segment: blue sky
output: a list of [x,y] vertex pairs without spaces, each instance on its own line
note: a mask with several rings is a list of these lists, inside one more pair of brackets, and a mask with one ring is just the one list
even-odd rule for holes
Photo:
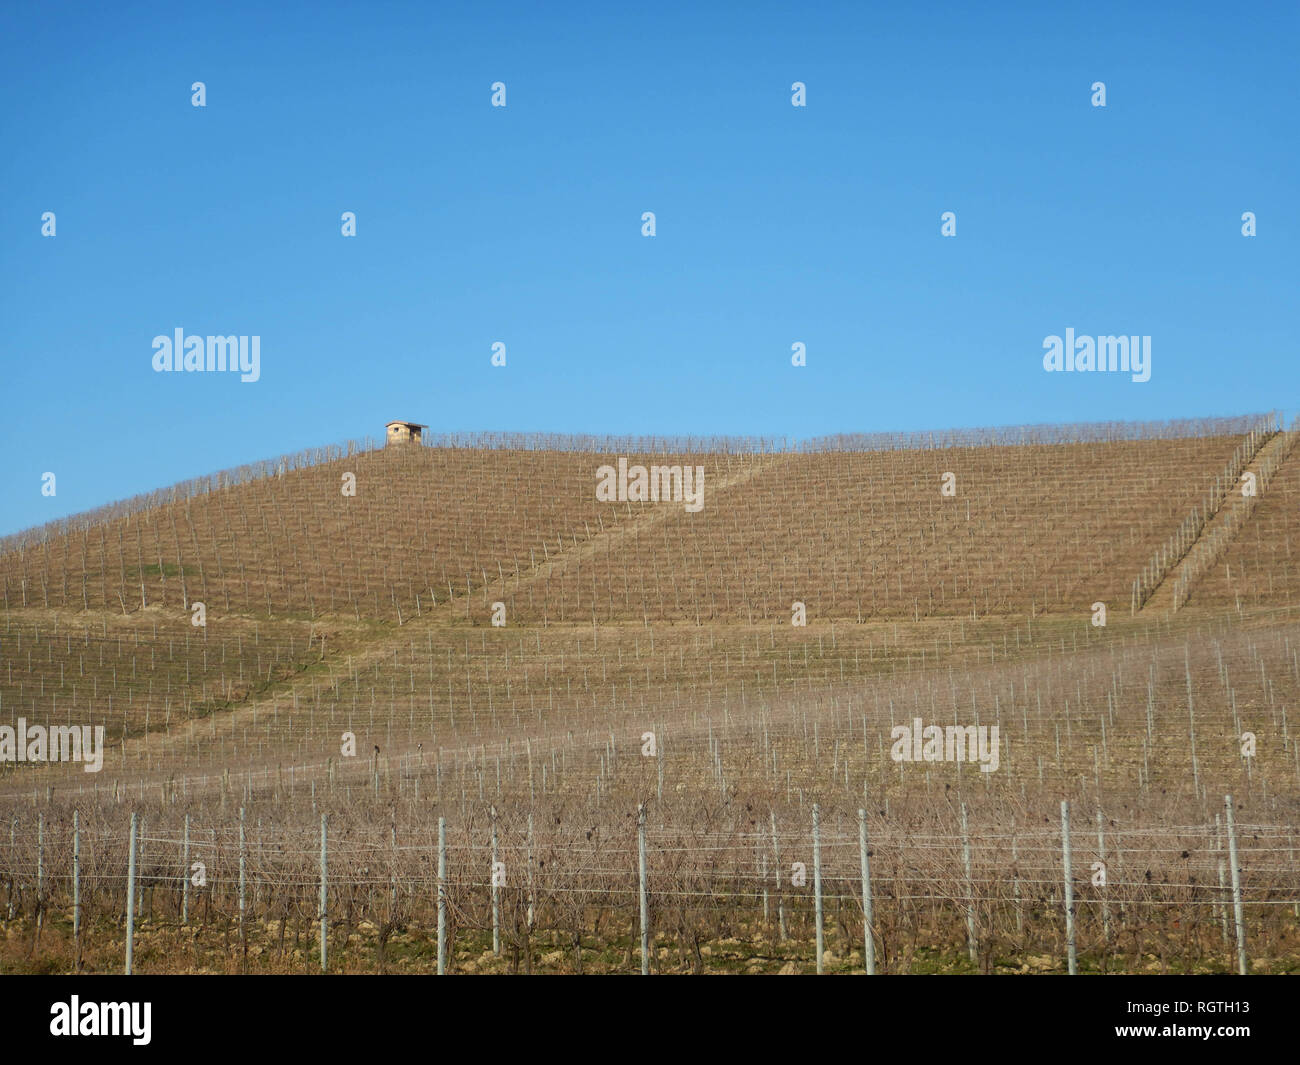
[[[789,435],[1060,421],[1169,418],[1300,407],[1295,398],[1300,7],[1294,4],[671,4],[222,4],[13,4],[0,6],[0,345],[5,393],[0,534],[242,462],[368,434],[396,416],[451,430]],[[1152,336],[1152,378],[1043,371],[1043,338],[1065,332]],[[152,339],[181,327],[188,333],[261,336],[261,377],[152,371]],[[341,212],[357,213],[357,237],[340,236]],[[941,212],[957,213],[957,236],[940,236]],[[1258,237],[1241,236],[1242,212],[1256,212]],[[807,107],[791,107],[792,82],[807,84]],[[641,236],[641,212],[656,212],[657,236]],[[807,367],[790,366],[793,342],[807,344]],[[490,106],[494,81],[507,84],[507,107]],[[191,106],[192,82],[206,83],[207,107]],[[43,472],[57,473],[57,496],[41,496]],[[507,366],[489,365],[495,341],[507,344]],[[40,235],[44,211],[56,212],[57,236]],[[1107,107],[1090,105],[1096,80],[1106,82]]]

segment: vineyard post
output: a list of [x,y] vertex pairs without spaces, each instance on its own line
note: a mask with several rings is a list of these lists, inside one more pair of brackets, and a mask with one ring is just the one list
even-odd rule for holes
[[644,803],[638,806],[638,843],[640,934],[641,975],[649,975],[649,943],[646,842],[646,813]]
[[438,818],[437,904],[437,975],[444,975],[446,966],[446,923],[447,915],[445,878],[446,877],[445,817]]
[[820,813],[819,804],[814,803],[812,807],[814,876],[816,972],[820,975],[823,971],[823,959],[824,941],[820,835]]
[[[146,818],[141,817],[138,824],[138,868],[143,866],[143,853],[146,836]],[[143,918],[144,910],[144,877],[141,875],[137,888],[137,898],[136,905],[137,911]],[[141,790],[141,799],[144,794]]]
[[866,809],[860,808],[858,812],[859,824],[859,843],[864,921],[864,956],[867,975],[875,975],[875,958],[873,928],[873,907],[869,868]]
[[1070,975],[1077,975],[1077,962],[1073,882],[1072,877],[1069,820],[1069,803],[1065,800],[1061,800],[1061,822],[1064,872],[1064,896],[1066,923],[1068,962],[1068,971]]
[[1218,873],[1219,893],[1216,898],[1215,911],[1219,916],[1223,944],[1226,949],[1230,945],[1226,903],[1224,899],[1227,890],[1226,885],[1226,864],[1222,857],[1223,847],[1221,814],[1215,813],[1215,822],[1216,850],[1220,855],[1218,862]]
[[531,932],[534,920],[536,902],[535,897],[533,857],[533,815],[531,810],[528,815],[527,828],[528,837],[527,848],[528,884],[527,928]]
[[773,871],[776,894],[778,922],[778,941],[784,941],[787,937],[783,895],[781,891],[781,875],[779,851],[774,809],[770,813],[772,841],[774,852],[774,866]]
[[[396,921],[396,916],[398,904],[398,888],[396,871],[397,859],[396,805],[394,802],[391,815],[390,842],[391,847],[389,879],[390,887],[390,900],[389,917],[390,921]],[[401,787],[399,775],[399,793]]]
[[1234,812],[1231,794],[1225,796],[1226,824],[1229,846],[1229,855],[1233,901],[1235,931],[1238,957],[1238,971],[1240,975],[1247,975],[1244,918]]
[[1218,876],[1220,892],[1220,897],[1216,904],[1219,914],[1223,944],[1226,949],[1230,944],[1229,929],[1226,904],[1222,901],[1222,894],[1226,892],[1226,865],[1221,857],[1218,861]]
[[133,812],[131,816],[129,837],[128,860],[128,870],[126,890],[127,894],[125,964],[125,975],[132,975],[133,965],[133,946],[135,911],[136,850],[137,830],[137,814]]
[[188,812],[184,816],[183,828],[182,859],[182,924],[187,925],[189,920],[190,852],[190,818]]
[[327,935],[328,929],[327,906],[327,814],[321,813],[320,842],[320,894],[319,915],[320,937],[320,963],[322,972],[327,972]]
[[[13,817],[10,824],[10,846],[9,850],[10,864],[11,869],[16,869],[15,862],[15,837],[17,818]],[[11,875],[10,879],[7,908],[7,919],[12,921],[14,914],[14,884],[15,876]]]
[[73,810],[73,849],[72,872],[73,908],[73,925],[74,947],[79,958],[80,954],[80,934],[81,912],[79,873],[80,869],[79,820],[79,811]]
[[971,962],[975,963],[978,957],[971,852],[966,804],[962,803],[960,809],[962,842],[963,846],[963,860],[966,884],[966,918],[968,938],[968,955]]
[[242,941],[245,929],[246,890],[246,854],[245,809],[241,805],[239,813],[239,873],[238,896],[239,926]]
[[44,906],[43,902],[44,846],[44,816],[42,811],[38,816],[37,853],[36,906],[36,925],[38,932],[43,922]]
[[1023,918],[1021,900],[1021,891],[1018,873],[1018,855],[1017,840],[1014,834],[1014,820],[1012,824],[1013,832],[1011,839],[1012,881],[1015,904],[1017,934],[1023,933]]
[[498,835],[496,810],[494,805],[491,809],[491,858],[490,881],[492,916],[492,931],[493,953],[497,957],[501,954],[500,932],[500,890],[498,884],[497,870],[498,864]]
[[[1103,880],[1102,903],[1102,915],[1104,940],[1108,945],[1110,941],[1110,925],[1109,894],[1107,886],[1108,878]],[[1103,875],[1106,875],[1106,866],[1103,815],[1099,808],[1097,812],[1098,850],[1098,856],[1102,866]]]

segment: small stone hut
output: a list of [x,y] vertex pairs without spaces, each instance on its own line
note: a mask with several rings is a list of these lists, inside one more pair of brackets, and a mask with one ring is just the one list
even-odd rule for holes
[[423,424],[404,421],[391,421],[386,424],[386,445],[403,444],[419,444],[422,438],[422,430],[429,427]]

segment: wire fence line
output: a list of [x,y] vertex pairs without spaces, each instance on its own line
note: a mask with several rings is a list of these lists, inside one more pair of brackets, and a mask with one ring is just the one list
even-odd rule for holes
[[123,810],[53,807],[0,820],[0,913],[10,922],[54,925],[71,920],[79,950],[89,922],[108,923],[129,945],[140,928],[236,926],[242,942],[274,923],[325,924],[321,964],[333,928],[343,939],[361,921],[430,935],[438,927],[440,972],[459,948],[490,932],[497,956],[503,942],[543,940],[547,935],[632,936],[642,928],[637,904],[644,904],[648,952],[682,936],[722,938],[741,926],[798,945],[830,934],[830,957],[859,957],[867,935],[889,970],[918,929],[959,944],[964,926],[972,961],[1012,948],[1074,958],[1076,947],[1094,959],[1143,954],[1153,940],[1172,935],[1206,941],[1200,950],[1227,956],[1236,945],[1240,972],[1251,941],[1276,937],[1300,912],[1300,837],[1294,824],[1235,820],[1230,796],[1214,822],[1156,828],[1117,822],[1077,805],[1072,827],[1063,801],[1062,819],[1006,827],[968,821],[963,803],[959,829],[950,811],[932,811],[927,827],[840,805],[753,811],[722,826],[671,821],[654,811],[639,820],[631,810],[614,832],[596,832],[578,809],[557,817],[488,807],[450,825],[431,811],[350,809],[298,811],[294,821],[265,801],[231,813],[200,806],[184,813],[158,805],[131,813],[128,832]]

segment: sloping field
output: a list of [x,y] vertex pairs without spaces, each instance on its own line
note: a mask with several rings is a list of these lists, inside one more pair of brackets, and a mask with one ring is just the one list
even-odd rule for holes
[[[1188,439],[789,455],[771,458],[747,480],[711,497],[701,513],[674,512],[643,532],[637,529],[573,565],[560,560],[544,583],[513,604],[523,619],[682,621],[790,619],[792,602],[804,602],[809,616],[857,619],[1087,611],[1096,600],[1127,609],[1132,577],[1214,477],[1238,441],[1231,436]],[[944,473],[953,473],[954,496],[941,495]]]
[[1287,609],[1300,605],[1300,448],[1293,445],[1264,492],[1260,495],[1248,520],[1211,567],[1198,581],[1192,593],[1191,602],[1207,608],[1250,609],[1258,608]]
[[[814,968],[814,803],[830,968],[862,971],[864,918],[859,830],[870,834],[877,908],[870,929],[883,971],[1017,971],[1064,966],[1060,801],[1071,803],[1079,952],[1085,969],[1223,971],[1238,964],[1229,925],[1224,795],[1232,793],[1251,964],[1263,972],[1300,967],[1300,626],[1295,619],[1296,452],[1279,467],[1182,610],[1129,611],[1133,579],[1197,506],[1242,441],[1241,423],[1134,440],[1089,433],[895,447],[840,441],[809,449],[414,447],[321,456],[9,540],[0,562],[0,724],[103,725],[108,743],[101,772],[67,763],[0,762],[0,808],[12,831],[0,844],[0,968],[120,966],[127,819],[139,816],[143,970],[300,971],[312,966],[323,814],[333,870],[326,895],[335,968],[435,969],[436,834],[444,821],[449,967],[466,971],[627,971],[638,951],[637,811],[646,809],[650,946],[654,971],[796,971]],[[623,456],[635,463],[705,467],[704,506],[599,502],[596,469]],[[68,924],[73,811],[79,818],[84,935],[74,941]],[[921,729],[934,727],[948,742],[922,754]],[[807,624],[791,624],[793,601],[805,603]],[[186,888],[195,857],[207,879]]]
[[[197,599],[214,611],[270,617],[331,615],[397,621],[500,576],[501,567],[527,567],[600,531],[603,521],[617,523],[621,515],[597,503],[592,490],[592,456],[574,452],[394,448],[363,453],[257,479],[72,532],[3,556],[0,566],[7,604],[133,611],[153,606],[178,611]],[[355,496],[343,495],[346,473],[355,477]]]
[[[197,599],[212,613],[278,618],[337,617],[399,622],[454,598],[470,599],[504,577],[537,577],[507,603],[514,621],[788,620],[794,599],[820,616],[861,618],[1077,611],[1097,600],[1127,601],[1133,575],[1218,473],[1240,437],[1216,436],[1038,445],[768,454],[626,454],[629,465],[694,465],[705,470],[704,509],[689,514],[681,503],[603,503],[596,499],[597,469],[620,456],[588,452],[399,448],[359,454],[243,483],[31,542],[0,555],[3,606],[129,612],[153,607],[180,613]],[[941,496],[943,474],[953,473],[955,495]],[[355,476],[356,496],[342,494],[346,473]]]

